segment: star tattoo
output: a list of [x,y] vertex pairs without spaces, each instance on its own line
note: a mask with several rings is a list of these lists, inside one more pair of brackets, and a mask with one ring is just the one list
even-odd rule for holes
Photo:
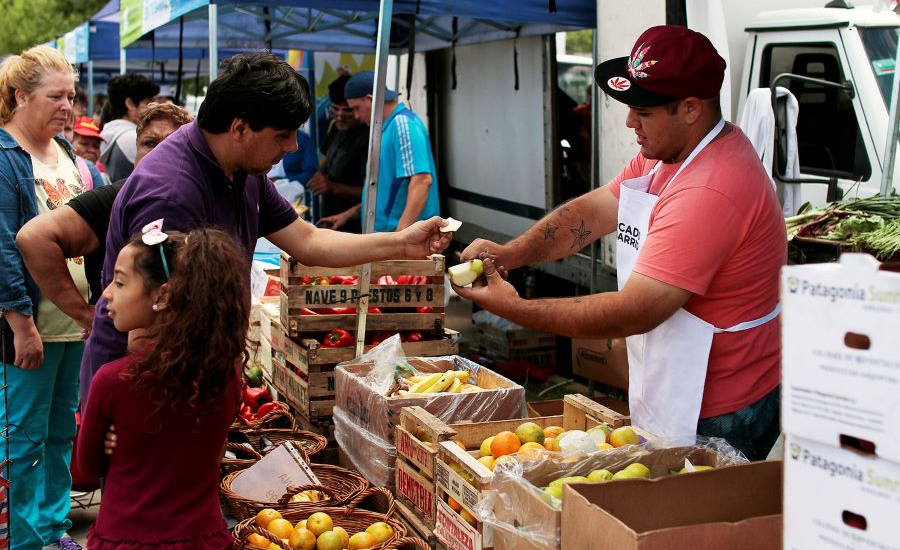
[[543,232],[545,240],[549,240],[554,239],[557,231],[559,227],[548,224],[541,230]]
[[585,239],[593,232],[585,229],[585,223],[583,219],[580,225],[577,229],[573,228],[570,230],[574,236],[573,245],[572,243],[571,248],[579,247],[579,249],[584,247],[585,243]]

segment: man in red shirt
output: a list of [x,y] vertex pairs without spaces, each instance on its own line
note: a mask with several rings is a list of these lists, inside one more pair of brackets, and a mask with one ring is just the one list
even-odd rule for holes
[[[464,259],[490,255],[485,261],[486,283],[456,291],[490,311],[530,328],[581,338],[627,337],[630,375],[629,400],[633,423],[675,444],[693,444],[696,434],[725,438],[752,459],[764,458],[779,435],[780,336],[778,286],[779,269],[786,261],[786,233],[778,201],[761,163],[741,130],[722,119],[719,97],[726,64],[706,37],[687,28],[663,26],[649,29],[638,39],[630,56],[606,61],[595,69],[596,82],[609,96],[629,106],[626,126],[633,129],[641,152],[610,183],[561,206],[506,245],[476,239],[463,253]],[[523,300],[497,271],[556,259],[575,253],[605,234],[616,232],[618,291],[573,298]]]

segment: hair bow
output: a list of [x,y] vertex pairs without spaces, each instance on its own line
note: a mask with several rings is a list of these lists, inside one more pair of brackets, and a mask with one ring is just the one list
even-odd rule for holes
[[146,224],[142,229],[142,242],[149,246],[159,245],[160,255],[163,269],[167,281],[170,277],[170,272],[162,243],[167,240],[168,234],[162,231],[162,227],[164,219],[159,219]]

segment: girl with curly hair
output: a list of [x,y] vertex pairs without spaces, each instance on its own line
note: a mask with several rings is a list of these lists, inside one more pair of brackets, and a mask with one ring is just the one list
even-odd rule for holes
[[[219,469],[228,430],[239,408],[240,372],[245,361],[244,341],[248,325],[250,303],[246,260],[229,234],[209,228],[196,229],[187,234],[162,232],[162,219],[147,225],[118,255],[112,281],[104,292],[110,317],[120,332],[139,330],[148,336],[147,343],[125,358],[104,365],[98,372],[89,391],[77,447],[77,458],[84,474],[105,476],[104,494],[98,518],[87,537],[91,550],[165,548],[176,550],[225,550],[233,543],[218,502]],[[116,443],[115,453],[107,456],[103,447],[108,426],[115,425]]]

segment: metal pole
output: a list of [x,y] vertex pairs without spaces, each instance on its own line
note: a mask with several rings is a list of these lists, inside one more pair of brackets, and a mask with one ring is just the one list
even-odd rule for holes
[[[886,197],[890,195],[893,187],[893,174],[895,166],[895,158],[897,149],[898,133],[898,108],[900,89],[900,77],[895,69],[889,120],[889,126],[885,151],[885,159],[883,163],[884,168],[883,170],[880,194]],[[900,67],[900,42],[898,45],[895,62],[895,67]]]
[[[599,92],[596,84],[592,82],[590,87],[591,91],[589,98],[591,102],[591,144],[590,167],[590,187],[592,191],[600,186],[600,167],[599,126],[600,122],[599,99]],[[590,248],[591,267],[590,272],[590,294],[597,293],[598,252],[602,239],[593,241]],[[591,75],[593,75],[593,68],[599,64],[599,37],[596,27],[592,33],[592,68]]]
[[218,74],[217,17],[217,5],[211,2],[208,7],[209,31],[209,77],[211,82],[217,78]]
[[94,102],[94,69],[93,60],[88,60],[87,67],[87,116],[91,117],[93,116]]
[[127,58],[126,49],[120,47],[120,74],[125,74],[127,71]]
[[[376,48],[375,79],[370,126],[369,144],[365,184],[366,188],[366,199],[362,207],[363,233],[371,233],[374,229],[378,169],[381,144],[385,86],[390,39],[390,31],[393,9],[393,0],[381,0],[380,6]],[[371,274],[371,264],[364,264],[360,272],[359,289],[360,301],[357,308],[356,354],[357,358],[363,353],[368,305],[369,281]]]

